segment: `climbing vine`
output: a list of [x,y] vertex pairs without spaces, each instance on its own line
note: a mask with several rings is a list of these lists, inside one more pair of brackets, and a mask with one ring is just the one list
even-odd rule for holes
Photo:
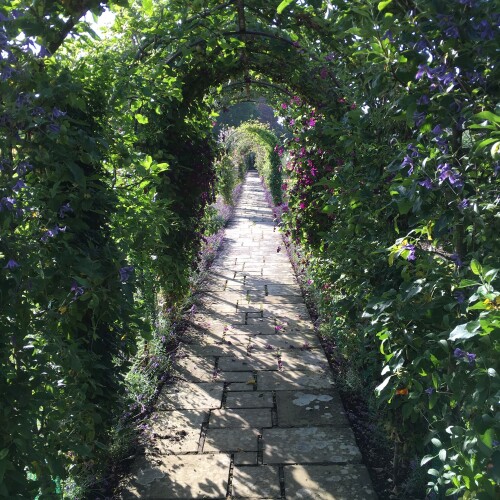
[[[131,405],[125,381],[132,365],[164,344],[160,315],[182,303],[202,240],[204,216],[217,191],[230,195],[228,171],[214,165],[219,153],[212,127],[223,105],[264,95],[280,114],[292,135],[282,143],[264,126],[252,122],[237,129],[236,165],[254,162],[277,203],[283,207],[283,231],[306,251],[312,282],[319,292],[324,333],[335,339],[340,355],[350,360],[343,373],[347,385],[372,390],[396,448],[394,467],[412,459],[429,472],[429,491],[472,498],[493,498],[498,492],[500,462],[498,414],[499,372],[498,212],[499,132],[497,47],[499,18],[494,3],[484,0],[291,1],[265,0],[166,0],[134,2],[7,0],[0,8],[0,397],[0,495],[11,498],[62,495],[61,480],[88,468],[106,453],[113,424]],[[95,32],[89,19],[111,8],[115,25],[103,36]],[[148,360],[160,371],[166,363]],[[141,412],[137,400],[130,414]]]

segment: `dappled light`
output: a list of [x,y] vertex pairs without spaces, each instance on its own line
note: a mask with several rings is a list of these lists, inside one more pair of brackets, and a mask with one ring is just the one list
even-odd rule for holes
[[500,356],[499,225],[500,129],[498,48],[500,19],[496,3],[488,0],[80,0],[3,0],[0,13],[0,498],[225,498],[230,495],[245,498],[498,498],[500,491],[500,423],[498,417]]

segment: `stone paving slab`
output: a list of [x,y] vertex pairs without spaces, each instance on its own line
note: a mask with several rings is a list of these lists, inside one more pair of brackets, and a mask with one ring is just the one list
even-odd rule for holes
[[184,357],[186,358],[179,359],[175,361],[172,371],[172,375],[187,381],[196,382],[213,382],[215,362],[214,358],[206,357]]
[[158,397],[157,406],[159,409],[168,410],[195,409],[199,410],[220,408],[222,399],[223,387],[223,383],[202,383],[198,384],[194,383],[182,382],[174,385],[165,386]]
[[337,392],[331,391],[304,390],[306,391],[280,391],[276,392],[278,421],[280,427],[297,426],[305,427],[326,425],[339,427],[349,425],[343,405]]
[[222,410],[214,410],[210,413],[209,426],[211,428],[248,428],[246,427],[257,428],[272,427],[272,418],[270,409],[224,409]]
[[320,351],[314,351],[302,350],[288,350],[282,353],[281,358],[284,371],[290,370],[297,371],[329,372],[330,368],[324,352]]
[[150,419],[150,424],[153,435],[163,437],[169,436],[172,430],[200,430],[204,421],[208,421],[208,411],[192,410],[174,410],[172,411],[166,411],[154,412]]
[[263,467],[235,467],[233,474],[232,492],[233,498],[273,499],[281,499],[281,491],[279,477],[279,471],[277,467],[261,466]]
[[146,451],[147,454],[151,453],[155,454],[166,455],[174,454],[197,453],[200,439],[201,425],[199,430],[191,430],[173,429],[169,432],[165,432],[163,438],[155,439],[152,444]]
[[249,452],[258,452],[258,437],[260,434],[259,430],[248,428],[232,428],[216,429],[208,428],[203,448],[203,452],[238,452],[242,451]]
[[238,452],[234,453],[234,465],[238,466],[239,465],[257,465],[258,457],[257,452]]
[[174,455],[163,457],[159,460],[148,459],[144,457],[136,461],[131,474],[126,484],[126,489],[119,497],[124,500],[137,499],[153,499],[163,500],[201,498],[214,498],[225,499],[228,486],[230,456],[223,454],[215,455]]
[[263,441],[264,451],[263,460],[265,464],[281,464],[285,463],[292,464],[300,463],[304,464],[311,463],[352,463],[361,461],[361,456],[350,428],[318,427],[302,427],[298,428],[275,428],[263,430]]
[[225,405],[226,408],[273,408],[273,397],[272,393],[266,392],[253,391],[251,392],[242,392],[240,393],[236,392],[228,394]]
[[314,389],[330,389],[335,385],[331,376],[332,375],[314,372],[301,372],[285,370],[281,371],[269,372],[264,371],[259,373],[257,387],[259,391],[272,391],[291,390]]
[[370,478],[366,467],[362,465],[345,464],[347,465],[328,465],[324,466],[312,465],[293,465],[284,467],[285,487],[286,496],[291,499],[326,500],[376,500],[377,498],[371,486]]
[[237,356],[223,357],[219,358],[218,368],[224,371],[237,371],[260,370],[278,370],[278,359],[275,354],[260,353],[255,355],[236,357]]

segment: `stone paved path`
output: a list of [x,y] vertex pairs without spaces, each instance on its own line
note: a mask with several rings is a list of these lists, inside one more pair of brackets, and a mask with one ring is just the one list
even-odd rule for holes
[[203,304],[194,315],[183,340],[182,353],[175,366],[176,383],[164,387],[151,421],[155,438],[135,462],[120,498],[169,499],[221,498],[347,500],[376,498],[368,475],[331,378],[330,368],[313,329],[297,282],[286,254],[277,250],[282,244],[279,234],[274,231],[272,213],[265,200],[257,174],[250,171],[234,217],[227,230],[223,246],[203,291]]

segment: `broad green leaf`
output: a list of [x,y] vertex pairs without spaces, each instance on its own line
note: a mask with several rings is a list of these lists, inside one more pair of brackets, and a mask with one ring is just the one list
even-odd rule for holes
[[449,340],[452,341],[463,340],[471,338],[479,334],[479,329],[475,321],[470,323],[462,324],[457,326],[449,335]]
[[295,1],[296,0],[284,0],[278,5],[277,9],[277,13],[280,14],[284,11],[284,9],[288,7],[291,3]]
[[145,116],[141,114],[137,113],[136,115],[135,113],[135,119],[136,119],[138,123],[142,124],[146,124],[149,122],[148,117]]
[[476,118],[483,120],[487,120],[491,122],[500,124],[500,116],[496,115],[496,114],[489,111],[484,111],[475,115]]
[[153,14],[154,7],[153,6],[153,0],[142,0],[142,6],[145,13],[149,16]]
[[380,2],[379,2],[377,7],[380,12],[384,10],[391,2],[392,4],[392,0],[384,0]]
[[480,263],[477,260],[473,259],[471,263],[471,269],[474,274],[479,276],[482,272],[482,267]]

